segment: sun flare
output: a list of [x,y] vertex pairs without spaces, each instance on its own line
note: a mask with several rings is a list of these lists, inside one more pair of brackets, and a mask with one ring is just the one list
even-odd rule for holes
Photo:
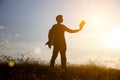
[[41,48],[37,47],[35,48],[34,49],[34,53],[37,55],[41,53]]

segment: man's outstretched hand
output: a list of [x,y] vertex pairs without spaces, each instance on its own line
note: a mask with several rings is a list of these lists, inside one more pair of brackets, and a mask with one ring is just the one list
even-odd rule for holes
[[86,21],[82,20],[79,26],[80,30],[82,30],[82,29],[86,23],[84,22]]

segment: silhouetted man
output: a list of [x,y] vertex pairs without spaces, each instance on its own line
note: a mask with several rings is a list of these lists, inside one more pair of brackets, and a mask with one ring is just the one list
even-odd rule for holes
[[57,58],[58,52],[60,52],[61,58],[61,66],[64,71],[66,68],[66,48],[67,50],[66,45],[65,36],[64,35],[65,31],[69,32],[70,33],[74,33],[78,32],[83,28],[81,27],[85,25],[81,24],[80,23],[80,28],[75,30],[72,30],[66,27],[65,25],[61,24],[63,21],[63,16],[62,15],[58,15],[56,18],[57,24],[54,24],[50,30],[49,31],[48,39],[49,39],[47,43],[46,42],[46,46],[47,44],[50,49],[53,44],[53,54],[51,59],[50,66],[53,70],[54,69],[55,59]]

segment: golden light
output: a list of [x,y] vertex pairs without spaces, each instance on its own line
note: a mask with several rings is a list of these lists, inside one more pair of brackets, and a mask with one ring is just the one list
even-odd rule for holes
[[34,47],[34,53],[38,55],[39,54],[41,53],[41,48],[40,47],[36,47],[35,49]]
[[97,26],[97,27],[101,25],[103,22],[103,21],[102,17],[98,16],[94,16],[93,15],[92,20],[93,25]]
[[114,31],[110,33],[105,36],[105,41],[108,46],[114,48],[120,48],[120,36],[119,38],[120,31],[116,30],[114,30]]
[[11,61],[7,64],[11,67],[12,67],[16,64],[12,61]]

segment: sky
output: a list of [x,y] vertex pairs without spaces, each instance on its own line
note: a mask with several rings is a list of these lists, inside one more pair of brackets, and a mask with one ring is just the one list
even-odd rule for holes
[[[90,62],[93,62],[97,64],[115,68],[120,69],[120,16],[120,0],[0,0],[0,55],[8,55],[14,57],[21,57],[22,53],[25,57],[38,58],[45,61],[50,61],[52,53],[52,49],[50,49],[44,44],[47,42],[48,38],[48,32],[51,27],[55,24],[56,24],[55,17],[60,14],[63,15],[64,20],[63,23],[65,25],[69,28],[72,29],[78,29],[81,21],[84,20],[86,23],[84,27],[80,32],[71,34],[66,32],[65,34],[67,45],[67,50],[66,54],[68,63],[77,64],[86,64]],[[57,59],[58,62],[60,62],[60,54]]]

